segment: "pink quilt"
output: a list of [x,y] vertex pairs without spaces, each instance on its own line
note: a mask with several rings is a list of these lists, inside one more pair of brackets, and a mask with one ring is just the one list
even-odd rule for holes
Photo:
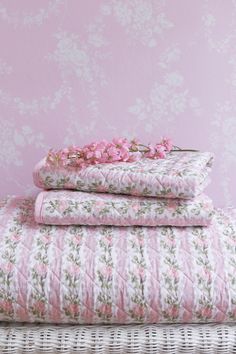
[[62,190],[64,191],[44,191],[39,194],[36,200],[35,207],[35,220],[39,223],[55,225],[101,225],[130,226],[134,225],[147,226],[169,225],[176,226],[198,226],[196,225],[206,226],[210,224],[213,211],[213,205],[211,200],[205,195],[201,195],[193,199],[175,199],[142,197],[97,193],[89,193],[85,192]]
[[142,159],[136,162],[129,163],[125,162],[121,162],[109,164],[103,164],[93,165],[81,170],[72,167],[68,168],[47,166],[45,159],[36,165],[34,173],[34,181],[37,187],[48,189],[72,189],[91,192],[102,192],[120,194],[126,194],[140,196],[151,196],[171,198],[192,198],[201,193],[209,182],[208,174],[211,168],[213,157],[212,153],[204,152],[174,152],[167,155],[165,159],[154,160],[150,159]]
[[60,323],[82,323],[86,324],[101,323],[147,323],[194,322],[228,322],[236,321],[236,212],[219,210],[215,213],[211,227],[189,227],[185,228],[165,227],[155,227],[67,226],[48,226],[36,224],[34,220],[34,200],[30,199],[11,198],[1,202],[0,211],[0,320]]

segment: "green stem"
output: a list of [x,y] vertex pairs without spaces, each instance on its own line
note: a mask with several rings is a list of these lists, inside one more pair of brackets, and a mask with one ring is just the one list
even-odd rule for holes
[[171,152],[199,152],[199,150],[193,149],[183,149],[177,148],[179,149],[172,149]]

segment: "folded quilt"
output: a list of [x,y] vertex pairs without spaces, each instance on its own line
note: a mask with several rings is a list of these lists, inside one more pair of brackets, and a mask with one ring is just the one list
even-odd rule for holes
[[101,192],[142,196],[151,196],[171,198],[192,198],[201,193],[209,182],[208,174],[211,168],[213,157],[212,153],[204,152],[178,152],[169,153],[165,159],[160,159],[156,160],[145,158],[135,162],[122,162],[107,164],[99,164],[90,166],[80,170],[78,168],[47,165],[45,158],[36,165],[34,172],[34,181],[37,187],[48,189],[72,189],[91,192]]
[[140,197],[99,193],[92,193],[64,190],[66,191],[44,191],[38,194],[35,204],[35,220],[40,223],[55,225],[103,225],[126,226],[138,225],[141,226],[159,226],[163,225],[182,226],[206,226],[210,224],[213,211],[213,205],[211,200],[205,195],[201,195],[193,199],[175,199]]
[[0,203],[0,320],[34,322],[92,324],[99,323],[167,323],[229,322],[236,321],[236,212],[219,210],[214,213],[212,224],[208,228],[200,227],[151,227],[71,226],[48,226],[36,224],[34,220],[34,199],[10,198]]

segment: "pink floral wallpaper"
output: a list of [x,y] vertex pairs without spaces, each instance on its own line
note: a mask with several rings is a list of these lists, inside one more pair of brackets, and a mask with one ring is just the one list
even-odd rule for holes
[[182,0],[44,0],[37,1],[27,0],[16,1],[0,0],[0,142],[1,194],[31,194],[36,192],[32,182],[32,168],[50,147],[60,147],[73,143],[81,145],[101,138],[111,138],[115,136],[139,137],[145,142],[156,142],[163,134],[171,137],[176,145],[215,152],[216,156],[211,185],[208,192],[217,206],[236,205],[236,24],[236,0],[200,0],[196,1]]

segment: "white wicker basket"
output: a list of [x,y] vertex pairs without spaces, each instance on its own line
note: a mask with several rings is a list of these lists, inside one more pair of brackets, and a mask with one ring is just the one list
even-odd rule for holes
[[55,353],[72,354],[81,353],[88,354],[92,353],[101,354],[115,353],[123,354],[127,353],[144,354],[177,354],[182,353],[189,354],[193,353],[198,354],[212,353],[211,354],[236,354],[236,325],[229,325],[225,324],[215,325],[159,325],[93,326],[63,326],[41,325],[0,324],[0,354],[15,354],[32,353],[36,354],[49,353]]

